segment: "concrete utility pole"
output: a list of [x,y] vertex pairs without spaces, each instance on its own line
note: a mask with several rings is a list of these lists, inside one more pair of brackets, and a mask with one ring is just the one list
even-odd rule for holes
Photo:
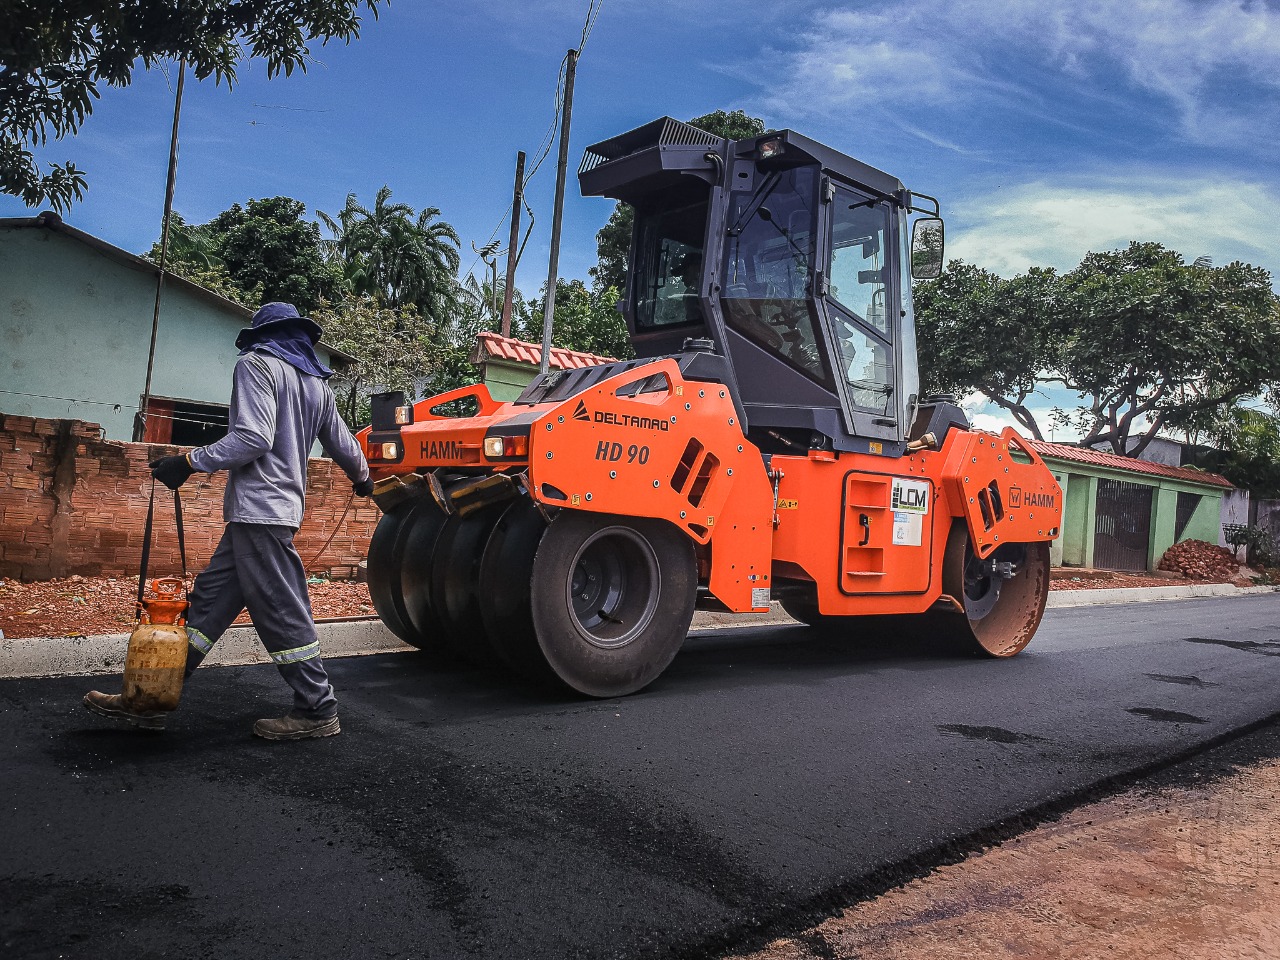
[[147,410],[151,396],[151,388],[158,329],[159,316],[167,258],[170,221],[175,187],[179,121],[185,74],[185,60],[181,60],[175,101],[165,199],[164,204],[159,268],[144,390],[140,406],[134,422],[133,441],[141,441],[145,433]]
[[511,228],[507,256],[506,275],[500,332],[503,337],[510,337],[512,305],[519,229],[523,196],[524,167],[526,156],[524,150],[518,153],[511,214]]
[[578,53],[577,49],[570,49],[566,56],[566,76],[554,208],[545,310],[540,373],[546,374],[549,369],[562,217],[569,144],[573,91]]

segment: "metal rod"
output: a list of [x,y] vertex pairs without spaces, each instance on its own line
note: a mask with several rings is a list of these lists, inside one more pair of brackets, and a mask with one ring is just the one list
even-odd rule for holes
[[180,63],[180,69],[175,100],[163,217],[160,256],[144,391],[139,409],[135,418],[133,441],[141,441],[145,434],[146,417],[150,399],[160,311],[166,265],[173,197],[175,188],[179,122],[185,75],[185,58]]
[[497,256],[495,251],[494,259],[490,262],[491,272],[491,316],[490,321],[496,320],[498,315],[497,302]]
[[549,369],[558,267],[558,261],[569,145],[573,93],[578,51],[570,48],[566,57],[567,64],[561,130],[548,276],[544,315],[544,321],[540,373],[545,375]]
[[511,228],[506,269],[506,281],[501,319],[501,336],[506,337],[510,336],[515,271],[523,191],[524,168],[526,156],[524,150],[518,153],[512,205]]

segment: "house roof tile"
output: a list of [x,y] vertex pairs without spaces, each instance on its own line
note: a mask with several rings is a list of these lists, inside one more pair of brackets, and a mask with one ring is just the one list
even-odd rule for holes
[[[493,332],[483,332],[478,335],[471,357],[472,363],[481,363],[490,359],[496,359],[539,366],[542,354],[541,345],[503,336]],[[613,358],[555,347],[551,349],[550,367],[558,369],[576,369],[614,362]]]
[[1223,476],[1189,467],[1179,467],[1146,461],[1084,447],[1048,442],[1029,440],[1028,444],[1043,457],[1182,481],[1189,483],[1233,489],[1234,485]]

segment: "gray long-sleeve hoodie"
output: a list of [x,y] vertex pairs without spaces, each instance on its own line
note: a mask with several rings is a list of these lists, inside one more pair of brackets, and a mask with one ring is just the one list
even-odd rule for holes
[[361,449],[337,413],[333,395],[322,378],[306,374],[272,354],[257,350],[241,355],[234,369],[228,435],[212,444],[190,451],[190,463],[199,472],[230,471],[224,497],[224,521],[283,525],[296,528],[302,523],[308,454],[316,439],[354,483],[369,478],[369,469]]

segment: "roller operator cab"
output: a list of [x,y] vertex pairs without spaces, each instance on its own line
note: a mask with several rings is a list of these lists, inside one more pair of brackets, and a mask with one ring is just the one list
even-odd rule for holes
[[415,646],[437,645],[593,696],[618,696],[642,689],[665,669],[681,646],[696,607],[742,612],[767,610],[772,599],[802,622],[855,639],[919,630],[1000,658],[1025,648],[1041,619],[1048,588],[1048,546],[1061,524],[1062,492],[1034,450],[1009,428],[999,435],[970,429],[962,411],[948,400],[919,398],[910,278],[936,277],[942,264],[942,225],[936,200],[907,191],[897,179],[789,130],[732,142],[666,117],[587,149],[578,174],[583,194],[624,200],[636,209],[623,313],[638,359],[539,376],[513,403],[497,403],[478,385],[409,404],[397,393],[373,397],[373,424],[359,435],[378,481],[375,497],[384,514],[371,543],[368,568],[374,607],[392,630]]

